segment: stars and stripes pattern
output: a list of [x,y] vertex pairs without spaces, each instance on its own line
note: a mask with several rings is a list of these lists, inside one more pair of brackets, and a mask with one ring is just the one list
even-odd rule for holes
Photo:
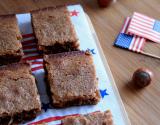
[[38,70],[43,70],[43,56],[40,54],[39,53],[37,47],[37,42],[33,34],[34,33],[29,33],[31,34],[26,34],[22,35],[23,38],[21,42],[22,44],[24,54],[23,61],[28,62],[31,64],[31,68],[32,72],[34,72]]
[[[49,117],[45,119],[40,120],[35,122],[30,123],[27,125],[35,125],[46,124],[47,123],[53,125],[64,125],[62,123],[62,119],[63,119],[67,117],[74,116],[78,116],[81,114],[70,114],[72,115],[59,116]],[[99,111],[99,110],[97,111],[95,111],[90,114],[93,114],[101,111]]]
[[72,10],[74,11],[70,11],[70,15],[73,16],[78,16],[79,12],[76,10]]
[[132,33],[128,34],[127,33],[127,29],[130,23],[131,19],[130,17],[127,17],[125,20],[119,35],[118,36],[114,44],[116,46],[123,48],[128,49],[132,51],[138,52],[138,53],[142,51],[143,46],[146,40],[144,38],[134,35],[130,34]]
[[100,90],[101,97],[103,98],[108,95],[110,94],[107,93],[107,89],[103,89],[105,90]]
[[77,116],[80,114],[73,114],[71,115],[61,116],[49,117],[45,119],[40,120],[35,122],[30,123],[27,125],[33,125],[46,124],[46,123],[54,125],[62,125],[62,124],[61,120],[65,118],[66,117],[73,116]]
[[140,36],[147,39],[152,41],[155,42],[160,43],[160,21],[158,21],[154,19],[139,13],[135,12],[133,15],[130,23],[127,30],[128,33],[134,34],[138,36]]

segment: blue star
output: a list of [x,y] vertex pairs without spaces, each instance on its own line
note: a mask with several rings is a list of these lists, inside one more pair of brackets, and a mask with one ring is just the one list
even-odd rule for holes
[[93,54],[97,54],[95,52],[95,49],[88,49],[90,48],[86,49]]
[[106,89],[102,90],[100,90],[101,97],[103,98],[108,95],[109,95],[106,91],[108,90]]
[[51,108],[50,103],[45,103],[47,104],[43,103],[42,104],[42,108],[45,112],[49,109]]

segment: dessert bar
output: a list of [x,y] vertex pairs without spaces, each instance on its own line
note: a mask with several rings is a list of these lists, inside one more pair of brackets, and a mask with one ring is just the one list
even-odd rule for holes
[[0,113],[0,125],[3,125],[16,123],[17,124],[21,122],[26,120],[30,120],[36,117],[36,116],[41,110],[41,105],[40,98],[38,93],[34,76],[31,74],[30,67],[28,64],[20,63],[14,63],[9,65],[3,66],[0,67]]
[[68,106],[79,105],[96,104],[100,101],[100,96],[98,88],[98,82],[96,76],[95,67],[94,67],[92,55],[88,52],[78,51],[71,51],[73,52],[68,52],[56,54],[46,55],[44,57],[45,67],[47,74],[46,73],[47,77],[48,86],[49,86],[54,107],[59,107],[59,108]]
[[58,7],[51,7],[38,10],[32,12],[31,16],[32,18],[32,23],[34,32],[36,37],[38,41],[38,48],[45,53],[53,53],[66,52],[71,51],[78,50],[79,44],[74,27],[72,24],[70,16],[70,14],[68,11],[66,6],[60,6]]
[[23,55],[22,46],[20,41],[22,37],[18,28],[17,20],[15,15],[7,15],[3,16],[0,16],[0,65],[8,64],[11,63],[20,61],[20,60]]
[[63,125],[113,125],[113,121],[111,112],[109,110],[104,112],[99,112],[91,113],[86,115],[70,116],[63,119],[62,122]]

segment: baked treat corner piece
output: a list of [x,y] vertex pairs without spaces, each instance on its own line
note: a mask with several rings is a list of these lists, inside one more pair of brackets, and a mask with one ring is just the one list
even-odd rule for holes
[[73,25],[70,18],[70,14],[66,6],[60,6],[56,7],[51,7],[38,10],[32,12],[32,23],[35,35],[38,40],[38,42],[39,50],[40,50],[47,54],[52,53],[58,53],[63,52],[74,51],[79,50],[79,44],[77,36]]
[[35,79],[31,74],[30,68],[29,64],[21,63],[15,63],[10,65],[2,66],[0,68],[0,114],[0,124],[4,125],[7,124],[17,124],[23,121],[29,120],[35,118],[37,114],[41,111],[41,104],[39,96],[36,85]]
[[23,55],[22,46],[20,42],[20,41],[22,37],[19,30],[16,17],[15,15],[3,15],[5,16],[0,16],[0,47],[0,65],[3,65],[16,62],[20,61],[20,59],[21,59]]
[[65,125],[114,125],[113,122],[112,115],[110,111],[109,110],[104,112],[99,112],[91,113],[86,115],[72,116],[67,117],[62,120],[62,124]]
[[44,57],[45,64],[45,68],[47,73],[47,79],[51,94],[51,97],[53,102],[53,106],[56,107],[60,108],[69,106],[78,105],[96,104],[100,101],[100,96],[98,88],[98,82],[96,76],[95,68],[93,62],[92,55],[87,52],[79,51],[71,51],[73,52],[68,52],[56,54],[46,55]]

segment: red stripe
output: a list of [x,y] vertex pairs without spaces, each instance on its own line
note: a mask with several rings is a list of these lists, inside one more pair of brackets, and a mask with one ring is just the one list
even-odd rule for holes
[[131,50],[133,50],[135,43],[135,42],[137,38],[135,35],[133,43]]
[[149,21],[145,19],[141,18],[137,16],[133,16],[132,20],[139,21],[137,22],[145,23],[147,25],[153,25],[154,21],[153,19],[153,21]]
[[139,39],[137,35],[136,37],[135,44],[133,50],[134,51],[136,51],[136,48],[138,43],[138,39]]
[[121,30],[121,33],[126,33],[127,28],[129,23],[129,18],[128,16],[125,20],[125,21]]
[[39,70],[45,68],[42,66],[38,66],[30,69],[33,71]]
[[[142,31],[135,27],[130,27],[129,29],[129,33],[130,32],[134,34],[135,34],[135,32],[138,32],[144,35],[143,37],[146,37],[153,34],[151,33],[150,35],[149,31],[146,30],[146,32]],[[154,35],[153,37],[155,37]],[[136,35],[137,35],[138,34],[136,34]]]
[[133,25],[129,27],[131,28],[129,29],[134,29],[136,32],[136,30],[143,33],[147,33],[149,35],[153,35],[151,36],[158,38],[156,39],[160,39],[160,33],[158,33],[151,29],[143,27],[144,26]]
[[[130,27],[129,30],[129,32],[133,33],[142,37],[152,38],[151,37],[153,38],[151,39],[155,39],[159,41],[160,39],[159,40],[160,37],[157,35],[156,35],[152,32],[145,30],[140,30],[140,28],[138,29],[139,28]],[[136,34],[136,32],[139,32],[140,34]],[[144,36],[139,35],[142,34]],[[146,32],[145,33],[145,31],[146,31]]]
[[35,35],[32,33],[28,34],[23,34],[22,37],[25,38],[33,37]]
[[143,45],[145,41],[145,39],[142,39],[141,41],[141,45],[139,49],[139,52],[141,52]]
[[[133,24],[129,27],[132,29],[138,30],[142,32],[148,32],[150,35],[152,33],[152,29],[141,26],[139,25]],[[153,35],[158,36],[156,34]]]
[[78,114],[75,114],[73,115],[61,116],[51,117],[41,120],[39,120],[39,121],[28,124],[28,125],[32,125],[44,123],[49,122],[60,120],[68,116],[78,116]]
[[131,25],[136,25],[137,27],[137,25],[151,30],[153,28],[153,24],[151,25],[145,25],[145,23],[141,23],[137,21],[133,20],[132,19]]
[[134,13],[133,17],[133,19],[135,15],[136,16],[145,20],[150,21],[148,22],[154,21],[154,19],[144,15],[139,13]]
[[136,47],[136,50],[134,51],[138,52],[139,46],[141,42],[141,39],[139,37],[138,43]]
[[[153,33],[149,34],[148,30],[146,34],[144,31],[137,30],[139,29],[132,27],[129,28],[129,29],[129,33],[130,32],[137,35],[142,37],[149,38],[154,41],[154,39],[156,43],[156,41],[160,41],[160,39],[156,38],[156,35],[155,37]],[[138,33],[137,34],[137,32],[138,32]]]
[[20,42],[23,44],[21,45],[26,45],[34,43],[37,43],[35,39],[33,39],[29,40]]
[[24,52],[25,55],[35,54],[39,54],[38,51],[27,51],[29,52]]
[[37,45],[32,45],[28,46],[23,46],[24,51],[26,49],[30,49],[37,48]]
[[137,38],[135,43],[134,50],[135,51],[137,51],[137,47],[139,40],[139,38]]
[[[134,41],[135,37],[134,35],[128,49],[131,50],[132,50],[132,48],[134,43],[133,39]],[[129,34],[129,33],[128,32],[128,34]]]
[[123,33],[127,33],[128,28],[131,21],[131,19],[129,17],[127,25],[125,29],[125,32]]
[[37,62],[32,62],[32,65],[37,64],[43,64],[43,61],[35,61]]
[[137,51],[138,53],[140,51],[141,45],[143,41],[140,39],[138,44]]
[[24,61],[26,61],[29,60],[27,61],[31,60],[42,59],[44,58],[40,55],[36,56],[28,57],[23,58]]
[[151,28],[147,28],[146,26],[141,25],[137,23],[132,23],[129,28],[136,28],[138,30],[139,29],[140,30],[141,28],[142,31],[146,31],[153,34],[153,35],[158,36],[160,35],[160,33],[153,32],[155,31]]
[[133,20],[139,22],[139,23],[143,23],[149,26],[153,25],[155,23],[152,21],[148,21],[144,19],[134,16],[132,19],[133,22]]

